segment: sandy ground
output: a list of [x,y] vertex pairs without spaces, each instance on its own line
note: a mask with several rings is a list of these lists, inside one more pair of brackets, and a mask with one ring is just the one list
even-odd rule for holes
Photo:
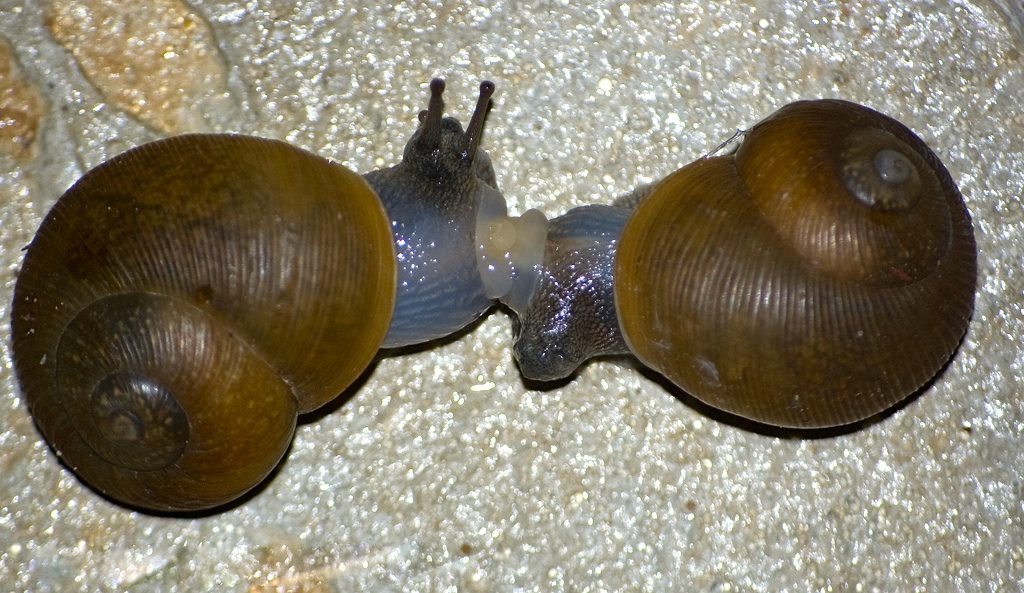
[[[3,259],[0,400],[0,591],[402,591],[443,592],[756,591],[1017,591],[1024,574],[1024,408],[1019,399],[1024,368],[1024,248],[1021,197],[1024,180],[1024,45],[1017,7],[981,2],[772,2],[600,3],[581,9],[567,2],[494,2],[479,6],[278,0],[118,3],[111,0],[56,0],[38,4],[0,0],[0,253]],[[57,196],[88,168],[140,142],[187,131],[238,131],[286,140],[365,171],[395,161],[425,102],[427,80],[446,77],[449,112],[466,120],[480,79],[493,79],[499,88],[484,140],[513,211],[536,207],[554,216],[577,204],[600,203],[671,172],[792,99],[839,96],[893,114],[919,133],[947,163],[973,215],[980,256],[976,311],[965,341],[948,368],[918,397],[863,429],[818,438],[786,438],[722,421],[627,363],[593,363],[563,386],[535,391],[524,384],[510,357],[510,319],[499,311],[455,339],[381,361],[365,379],[317,417],[303,419],[286,462],[256,494],[217,515],[185,518],[139,515],[98,496],[59,464],[32,424],[13,377],[8,336],[10,297],[24,246]]]

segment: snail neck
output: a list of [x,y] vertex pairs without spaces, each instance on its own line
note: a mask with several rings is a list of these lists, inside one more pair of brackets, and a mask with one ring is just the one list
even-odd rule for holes
[[518,313],[524,310],[533,293],[543,267],[545,246],[548,229],[548,220],[543,213],[535,209],[530,209],[521,216],[509,216],[504,198],[497,190],[486,188],[481,192],[476,220],[476,246],[477,266],[488,297],[500,300]]
[[473,321],[493,304],[493,299],[485,295],[474,253],[475,213],[475,197],[489,187],[466,174],[443,184],[426,183],[404,163],[390,169],[368,173],[364,177],[377,194],[389,219],[396,260],[397,286],[391,322],[383,343],[384,349],[422,343],[452,334]]
[[542,251],[540,264],[531,267],[532,273],[526,276],[530,291],[514,285],[508,296],[501,299],[516,312],[514,353],[522,373],[528,379],[550,381],[568,377],[586,360],[599,356],[626,354],[628,350],[619,327],[614,299],[614,270],[618,240],[631,212],[627,207],[594,205],[575,208],[547,224],[546,239],[533,245],[532,237],[525,243],[532,250]]

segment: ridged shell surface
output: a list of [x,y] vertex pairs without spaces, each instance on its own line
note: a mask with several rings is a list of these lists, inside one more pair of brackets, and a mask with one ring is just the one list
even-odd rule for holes
[[897,121],[860,105],[827,100],[791,103],[747,132],[736,154],[701,159],[669,176],[640,204],[624,230],[617,257],[615,295],[619,321],[631,350],[644,362],[702,401],[722,410],[771,425],[807,428],[849,424],[887,409],[921,387],[947,362],[963,335],[972,312],[976,277],[976,251],[970,219],[956,185],[932,151],[912,132]]
[[371,362],[386,333],[394,300],[395,264],[388,221],[375,195],[359,176],[341,166],[280,142],[234,135],[187,135],[150,143],[124,153],[90,171],[56,203],[30,245],[16,287],[12,319],[14,362],[29,406],[40,429],[69,466],[94,487],[129,504],[158,509],[206,508],[230,500],[255,485],[277,464],[291,440],[296,414],[317,408],[344,390]]

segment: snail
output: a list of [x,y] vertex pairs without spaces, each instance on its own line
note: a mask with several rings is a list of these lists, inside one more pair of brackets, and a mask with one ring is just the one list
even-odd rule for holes
[[[12,335],[15,368],[28,405],[41,432],[70,468],[99,492],[133,507],[165,511],[212,509],[236,499],[262,481],[286,454],[299,414],[316,409],[346,389],[384,348],[427,342],[463,328],[500,301],[514,311],[515,355],[525,378],[563,378],[594,356],[629,353],[697,397],[734,414],[784,426],[815,427],[850,423],[889,408],[928,381],[948,359],[965,331],[973,305],[975,250],[969,217],[955,184],[933,153],[907,128],[875,111],[839,100],[791,104],[748,131],[735,154],[703,158],[611,205],[583,206],[551,220],[535,209],[510,217],[488,155],[479,147],[494,85],[484,81],[468,126],[443,115],[443,81],[430,83],[430,101],[397,166],[361,175],[283,142],[238,135],[183,135],[141,145],[90,170],[56,202],[27,249],[13,298]],[[878,240],[857,234],[878,231]]]
[[525,375],[545,381],[569,376],[582,361],[595,356],[630,353],[708,406],[764,424],[799,429],[844,426],[884,411],[920,388],[947,362],[963,336],[972,313],[976,278],[976,249],[970,217],[957,187],[935,154],[908,127],[869,108],[837,99],[790,103],[746,132],[734,154],[701,158],[651,186],[642,187],[611,206],[582,206],[552,221],[540,280],[527,307],[519,312],[515,354]]
[[429,104],[398,165],[361,176],[333,162],[282,142],[238,135],[183,135],[138,146],[90,170],[55,203],[27,249],[14,292],[12,327],[14,362],[27,402],[42,433],[70,468],[102,493],[133,506],[158,510],[208,509],[229,502],[258,484],[280,461],[292,439],[297,414],[312,411],[338,395],[367,368],[380,348],[432,340],[465,326],[493,304],[479,273],[474,239],[480,203],[504,205],[489,158],[479,147],[493,83],[482,83],[477,107],[465,131],[456,119],[442,117],[444,82],[433,80]]

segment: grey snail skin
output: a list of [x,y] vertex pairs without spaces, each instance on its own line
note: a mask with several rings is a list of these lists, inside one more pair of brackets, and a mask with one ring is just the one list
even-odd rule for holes
[[814,101],[790,104],[747,131],[735,154],[703,158],[612,205],[583,206],[551,220],[535,209],[510,217],[489,158],[480,146],[494,84],[485,81],[467,128],[443,113],[443,81],[433,80],[428,103],[398,165],[363,175],[282,142],[238,135],[183,135],[138,146],[90,170],[56,202],[27,249],[12,303],[12,339],[16,372],[37,427],[65,463],[87,484],[125,505],[156,511],[205,510],[228,504],[261,482],[280,461],[292,439],[297,415],[314,410],[340,394],[368,367],[381,348],[428,342],[463,328],[500,301],[514,312],[515,355],[524,377],[545,380],[566,377],[593,356],[630,353],[696,397],[731,413],[778,426],[815,427],[849,424],[887,409],[923,385],[946,363],[965,332],[973,307],[977,257],[968,212],[948,172],[918,137],[893,119],[850,102]]

